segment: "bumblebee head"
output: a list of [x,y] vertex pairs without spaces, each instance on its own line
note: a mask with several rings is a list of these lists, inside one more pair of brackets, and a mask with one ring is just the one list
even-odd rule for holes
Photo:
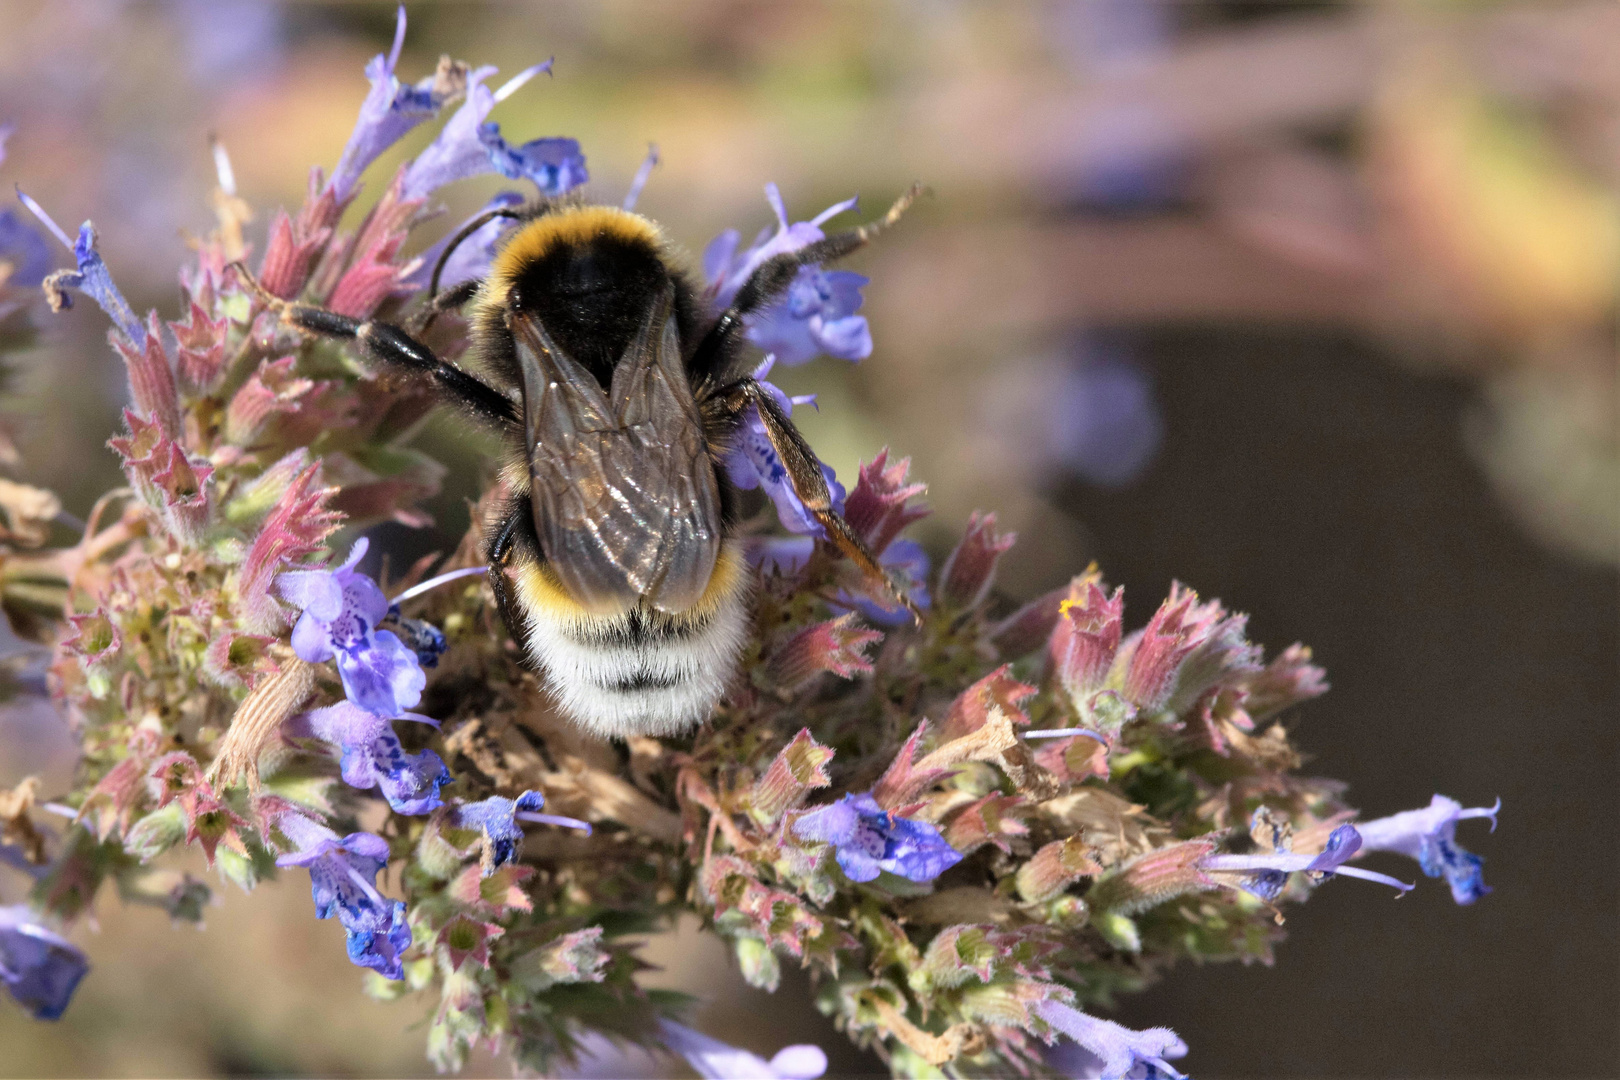
[[522,224],[513,232],[495,258],[484,287],[485,302],[507,311],[537,315],[560,346],[608,385],[612,369],[643,320],[646,311],[677,271],[673,268],[662,233],[654,223],[638,214],[609,206],[574,206],[551,210]]

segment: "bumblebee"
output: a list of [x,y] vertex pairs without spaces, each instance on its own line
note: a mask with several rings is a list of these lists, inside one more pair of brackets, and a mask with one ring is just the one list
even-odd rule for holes
[[[879,586],[906,603],[858,536],[835,511],[817,459],[787,415],[751,376],[742,353],[744,319],[782,296],[801,267],[832,261],[857,250],[898,219],[920,191],[915,185],[880,219],[764,261],[719,314],[706,313],[699,288],[654,221],[618,207],[552,201],[491,211],[471,222],[445,245],[414,332],[260,294],[291,327],[355,341],[365,356],[381,365],[430,379],[445,398],[505,437],[513,451],[505,475],[513,496],[487,532],[490,584],[505,622],[563,711],[591,732],[610,738],[681,733],[704,722],[729,686],[748,630],[750,573],[733,530],[737,497],[720,464],[744,415],[754,408],[795,492],[835,546]],[[455,247],[485,224],[500,217],[514,220],[485,277],[441,292],[438,278]],[[440,359],[418,339],[439,313],[470,307],[471,342],[487,380]]]

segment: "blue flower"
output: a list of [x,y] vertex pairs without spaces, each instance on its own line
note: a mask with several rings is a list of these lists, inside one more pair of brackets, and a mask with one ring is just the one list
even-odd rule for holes
[[528,178],[545,196],[558,196],[588,181],[588,174],[578,141],[566,138],[541,138],[514,148],[501,137],[499,125],[485,120],[491,109],[535,76],[552,68],[549,61],[526,69],[493,92],[482,84],[498,70],[492,67],[481,67],[469,75],[466,100],[455,112],[434,140],[406,169],[402,192],[404,199],[425,198],[442,185],[495,171],[511,179]]
[[1491,808],[1464,808],[1455,800],[1436,794],[1427,808],[1408,811],[1357,825],[1363,842],[1362,851],[1391,851],[1416,859],[1426,876],[1446,878],[1456,903],[1463,905],[1472,903],[1491,890],[1482,881],[1482,859],[1456,845],[1454,836],[1457,821],[1470,818],[1489,818],[1494,832],[1500,800]]
[[818,808],[797,818],[793,832],[803,839],[833,844],[838,864],[853,882],[872,881],[884,870],[915,882],[931,881],[963,858],[948,844],[932,824],[898,816],[881,808],[869,793],[844,795],[839,802]]
[[1113,1022],[1091,1016],[1059,1001],[1047,1000],[1036,1004],[1031,1011],[1051,1028],[1065,1035],[1099,1059],[1101,1069],[1094,1074],[1102,1080],[1184,1080],[1184,1076],[1164,1059],[1184,1056],[1188,1049],[1184,1041],[1168,1028],[1153,1028],[1137,1031]]
[[483,874],[487,877],[499,866],[515,862],[520,854],[524,833],[516,821],[521,820],[579,829],[589,835],[592,830],[588,823],[568,817],[539,813],[545,803],[540,792],[530,790],[522,793],[515,799],[494,796],[475,802],[458,804],[451,813],[454,827],[482,831],[490,857],[484,861]]
[[326,919],[336,915],[347,934],[346,948],[352,963],[375,970],[388,979],[403,978],[402,952],[411,944],[412,933],[405,919],[405,903],[382,896],[375,887],[376,874],[386,865],[389,853],[387,842],[372,833],[354,833],[340,839],[336,833],[296,813],[282,814],[277,825],[298,850],[276,858],[279,868],[304,867],[309,870],[317,918]]
[[413,84],[401,84],[394,74],[406,31],[405,7],[402,3],[398,8],[395,37],[389,53],[376,55],[367,65],[365,71],[371,87],[361,107],[357,123],[326,186],[340,204],[352,196],[360,177],[373,161],[414,127],[437,114],[440,108],[462,90],[459,79],[444,79],[439,71]]
[[383,718],[399,715],[418,703],[427,679],[416,654],[392,632],[375,628],[389,611],[389,602],[373,580],[353,569],[369,546],[363,537],[355,543],[347,559],[334,570],[286,571],[275,580],[278,594],[302,610],[291,636],[293,651],[306,662],[321,663],[335,658],[348,700]]
[[[772,501],[783,526],[795,534],[825,538],[825,531],[800,501],[789,480],[786,467],[770,442],[756,406],[750,406],[744,414],[724,462],[727,476],[736,487],[742,490],[761,488]],[[765,391],[773,397],[784,412],[790,415],[794,405],[814,403],[813,396],[790,398],[776,386],[764,380],[774,363],[774,357],[767,357],[754,373]],[[834,510],[841,514],[844,508],[845,490],[830,467],[822,463],[820,467],[827,483]]]
[[[341,749],[340,770],[345,782],[361,791],[378,787],[394,811],[406,815],[425,814],[443,804],[438,791],[451,777],[442,758],[429,748],[414,754],[405,751],[389,720],[346,701],[305,714],[309,733]],[[400,718],[436,723],[426,718],[406,714]]]
[[1339,874],[1387,884],[1404,893],[1414,887],[1389,876],[1342,865],[1358,852],[1364,842],[1356,827],[1346,824],[1333,829],[1322,852],[1318,855],[1294,854],[1283,845],[1275,852],[1266,854],[1210,855],[1199,860],[1198,866],[1205,871],[1245,873],[1245,878],[1239,883],[1243,889],[1267,901],[1274,899],[1286,885],[1288,874],[1296,871],[1329,876]]
[[42,925],[33,911],[25,905],[0,907],[0,977],[10,994],[38,1020],[57,1020],[68,1006],[77,986],[88,970],[88,962],[83,952],[70,942]]
[[[872,341],[866,318],[855,314],[862,304],[860,289],[869,282],[865,276],[845,271],[825,271],[817,267],[802,267],[781,301],[747,319],[747,338],[789,366],[802,364],[822,352],[853,362],[871,355]],[[704,252],[704,270],[710,283],[708,292],[717,307],[727,307],[748,277],[769,258],[796,251],[825,237],[821,224],[856,205],[855,198],[834,205],[808,222],[789,223],[778,188],[773,184],[766,186],[766,195],[778,219],[777,231],[763,230],[748,249],[738,252],[739,235],[734,229],[721,233]]]
[[825,1074],[827,1066],[826,1055],[820,1048],[810,1044],[797,1044],[786,1047],[767,1061],[759,1056],[720,1041],[674,1021],[663,1019],[659,1023],[664,1045],[670,1050],[682,1055],[699,1075],[707,1080],[815,1080]]
[[36,201],[18,189],[17,193],[20,200],[58,240],[75,255],[76,271],[60,270],[43,279],[43,285],[54,309],[71,308],[70,289],[82,292],[98,304],[129,341],[144,347],[147,330],[112,280],[109,272],[96,247],[97,237],[92,223],[88,220],[82,224],[76,240],[69,240],[66,234]]

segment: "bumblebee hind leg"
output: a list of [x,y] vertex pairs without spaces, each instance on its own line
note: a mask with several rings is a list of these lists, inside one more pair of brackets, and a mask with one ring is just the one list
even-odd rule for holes
[[539,543],[527,498],[517,497],[510,501],[500,520],[500,524],[488,546],[487,557],[492,570],[486,576],[496,601],[497,609],[525,664],[532,667],[533,661],[527,646],[528,628],[508,573],[524,562],[537,562],[541,559]]

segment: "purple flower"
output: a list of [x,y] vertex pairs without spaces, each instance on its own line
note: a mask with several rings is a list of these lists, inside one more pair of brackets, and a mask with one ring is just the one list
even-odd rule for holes
[[[735,486],[743,490],[762,488],[771,499],[785,528],[796,534],[825,538],[825,531],[800,501],[789,480],[785,465],[770,442],[756,406],[750,406],[744,414],[724,463],[727,475]],[[774,364],[774,357],[767,357],[753,375],[789,416],[795,404],[813,404],[814,396],[790,398],[776,386],[763,380]],[[821,469],[828,486],[834,510],[842,514],[846,492],[831,468],[822,463]]]
[[539,813],[545,803],[541,793],[532,790],[521,793],[516,799],[493,796],[477,802],[457,804],[452,813],[453,824],[459,828],[483,831],[491,856],[485,863],[483,875],[488,876],[499,866],[515,862],[520,854],[524,835],[517,821],[521,820],[579,829],[588,835],[592,830],[588,823],[568,817]]
[[[859,291],[869,279],[848,271],[824,271],[817,267],[802,267],[781,301],[747,319],[747,337],[789,366],[800,364],[823,352],[852,362],[869,356],[873,346],[866,318],[855,314],[863,302]],[[855,198],[833,205],[808,222],[789,223],[779,190],[772,184],[766,186],[766,195],[778,219],[777,231],[763,230],[748,249],[738,252],[739,235],[734,229],[723,232],[706,249],[703,261],[711,298],[717,307],[727,306],[750,275],[769,258],[800,249],[826,236],[820,226],[831,218],[856,206]]]
[[[440,277],[440,289],[447,289],[466,281],[486,276],[504,234],[513,224],[510,219],[496,218],[487,222],[463,240],[447,260]],[[504,191],[494,195],[479,213],[471,216],[420,255],[420,265],[406,278],[406,283],[415,288],[426,288],[431,282],[432,272],[449,241],[477,217],[492,209],[517,207],[523,204],[524,198],[515,191]]]
[[838,802],[814,810],[796,819],[793,832],[801,838],[833,844],[838,864],[853,882],[872,881],[884,870],[915,882],[929,882],[963,858],[947,843],[932,824],[898,816],[881,808],[869,793],[844,795]]
[[1489,818],[1494,832],[1500,800],[1491,808],[1464,808],[1455,800],[1436,794],[1427,808],[1404,812],[1356,825],[1363,842],[1361,853],[1376,851],[1396,852],[1416,859],[1427,876],[1446,878],[1456,903],[1463,905],[1472,903],[1491,890],[1482,881],[1482,859],[1456,845],[1454,836],[1457,821],[1470,818]]
[[[312,735],[339,748],[341,775],[345,782],[361,791],[379,787],[394,812],[409,815],[425,814],[443,804],[438,791],[451,777],[441,757],[429,748],[414,754],[405,751],[389,720],[346,701],[305,714],[305,724]],[[427,718],[406,714],[399,718],[437,724]]]
[[748,319],[747,339],[791,367],[801,364],[822,353],[853,362],[869,357],[874,349],[867,318],[855,314],[864,303],[860,291],[870,279],[855,272],[800,268],[783,300]]
[[825,1073],[827,1066],[826,1055],[820,1048],[810,1044],[796,1044],[784,1048],[768,1061],[747,1051],[734,1047],[674,1021],[664,1019],[659,1022],[664,1044],[669,1049],[682,1055],[699,1075],[707,1080],[814,1080]]
[[405,903],[384,897],[375,887],[375,876],[388,863],[388,845],[382,838],[370,833],[354,833],[340,839],[336,833],[296,813],[283,814],[277,822],[281,831],[298,849],[276,859],[277,867],[306,867],[309,871],[317,918],[326,919],[336,914],[347,933],[346,949],[353,964],[375,970],[386,978],[399,979],[404,975],[401,954],[411,944],[412,934],[405,918]]
[[437,72],[413,84],[402,85],[394,74],[406,31],[405,7],[402,3],[398,9],[394,41],[388,55],[378,54],[367,65],[364,71],[372,86],[361,107],[357,123],[327,184],[339,203],[345,202],[353,193],[360,177],[373,161],[414,127],[437,114],[440,108],[461,90],[458,80],[445,80]]
[[286,600],[303,610],[290,637],[295,654],[309,663],[321,663],[335,658],[348,700],[383,718],[399,715],[418,703],[427,678],[416,655],[392,632],[375,628],[389,611],[389,603],[374,581],[353,569],[369,547],[366,537],[356,541],[347,559],[334,570],[289,571],[276,578],[276,590]]
[[57,1020],[66,1009],[80,981],[88,970],[88,962],[83,952],[69,941],[43,926],[34,912],[25,905],[0,907],[0,979],[15,1000],[30,1012],[35,1019]]
[[494,171],[512,179],[527,178],[546,196],[558,196],[586,182],[588,175],[578,141],[566,138],[539,138],[514,148],[501,137],[498,124],[484,120],[495,105],[506,98],[539,73],[551,71],[551,60],[524,70],[493,92],[482,84],[497,71],[492,67],[482,67],[469,74],[466,100],[456,111],[433,142],[408,166],[403,183],[404,199],[425,198],[442,185]]
[[92,222],[87,221],[82,224],[76,240],[70,240],[65,233],[36,201],[18,189],[18,198],[60,242],[73,252],[77,268],[73,271],[63,270],[50,274],[42,283],[54,308],[71,308],[70,289],[82,292],[98,304],[123,334],[137,346],[145,346],[146,329],[115,285],[105,264],[96,248],[97,238]]
[[1221,872],[1249,872],[1240,885],[1243,889],[1267,901],[1274,899],[1286,884],[1288,874],[1297,871],[1328,876],[1339,874],[1387,884],[1404,893],[1414,887],[1389,876],[1342,865],[1361,849],[1362,838],[1356,827],[1346,824],[1332,831],[1322,852],[1318,855],[1294,854],[1283,845],[1273,854],[1207,855],[1197,863],[1202,870]]
[[780,193],[775,184],[766,184],[766,196],[778,219],[777,231],[773,236],[769,228],[762,230],[748,249],[738,254],[739,235],[736,230],[725,230],[706,249],[703,260],[705,273],[710,282],[709,292],[717,308],[728,306],[740,288],[759,266],[774,256],[794,252],[825,237],[820,227],[824,222],[855,207],[858,201],[853,198],[830,207],[808,222],[789,223]]
[[1167,1063],[1166,1058],[1178,1058],[1187,1054],[1187,1045],[1169,1028],[1153,1028],[1137,1031],[1110,1021],[1091,1016],[1058,1001],[1046,1000],[1035,1005],[1032,1011],[1051,1028],[1067,1036],[1099,1059],[1101,1068],[1094,1074],[1102,1080],[1152,1080],[1160,1077],[1181,1080],[1185,1076]]
[[11,210],[0,211],[0,262],[6,269],[0,273],[0,284],[14,289],[30,289],[39,286],[51,268],[50,250],[38,232]]

